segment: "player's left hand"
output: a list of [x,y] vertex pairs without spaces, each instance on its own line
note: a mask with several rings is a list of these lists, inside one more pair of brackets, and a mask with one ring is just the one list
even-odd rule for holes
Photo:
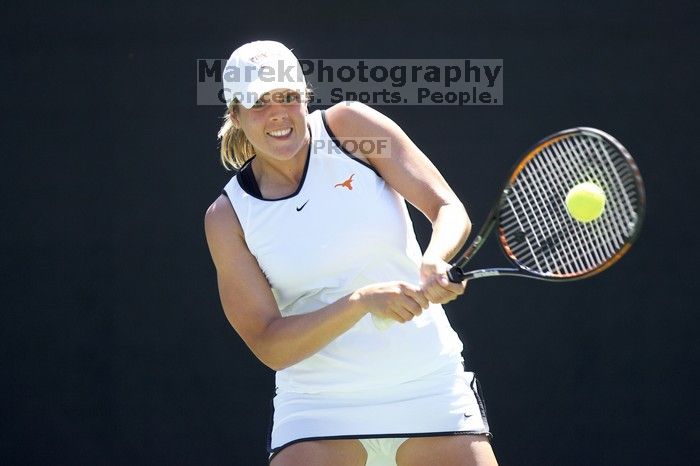
[[465,280],[460,283],[454,283],[450,282],[447,276],[447,272],[452,266],[440,258],[423,256],[420,272],[421,284],[421,289],[428,300],[433,303],[440,304],[444,304],[452,301],[464,293],[467,281]]

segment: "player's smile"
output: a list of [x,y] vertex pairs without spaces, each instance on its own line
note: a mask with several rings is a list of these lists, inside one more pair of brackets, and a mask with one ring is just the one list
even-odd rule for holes
[[265,133],[269,136],[277,140],[286,140],[292,137],[293,130],[292,126],[280,129],[273,130],[269,130]]

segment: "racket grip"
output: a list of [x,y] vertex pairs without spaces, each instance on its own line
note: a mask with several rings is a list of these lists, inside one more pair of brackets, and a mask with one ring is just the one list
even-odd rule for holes
[[392,326],[395,322],[395,321],[391,319],[378,316],[374,314],[372,314],[372,319],[374,324],[377,329],[381,331],[385,331]]
[[461,268],[455,265],[450,268],[447,273],[448,279],[453,283],[459,283],[463,281],[465,275]]

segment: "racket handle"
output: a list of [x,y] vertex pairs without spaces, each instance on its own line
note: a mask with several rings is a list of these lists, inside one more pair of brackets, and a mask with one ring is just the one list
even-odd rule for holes
[[455,265],[450,268],[447,273],[448,279],[453,283],[459,283],[463,281],[465,276],[464,272],[461,269],[461,268]]
[[395,321],[391,319],[382,317],[372,314],[372,319],[374,324],[377,329],[381,331],[385,331],[393,325]]

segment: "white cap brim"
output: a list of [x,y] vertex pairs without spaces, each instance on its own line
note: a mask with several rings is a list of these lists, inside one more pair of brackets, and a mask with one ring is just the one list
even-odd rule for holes
[[258,100],[264,96],[265,94],[275,90],[290,90],[298,92],[303,96],[306,88],[305,83],[283,82],[275,81],[273,82],[259,79],[250,83],[246,92],[242,95],[238,95],[234,96],[242,106],[248,109],[252,108]]

